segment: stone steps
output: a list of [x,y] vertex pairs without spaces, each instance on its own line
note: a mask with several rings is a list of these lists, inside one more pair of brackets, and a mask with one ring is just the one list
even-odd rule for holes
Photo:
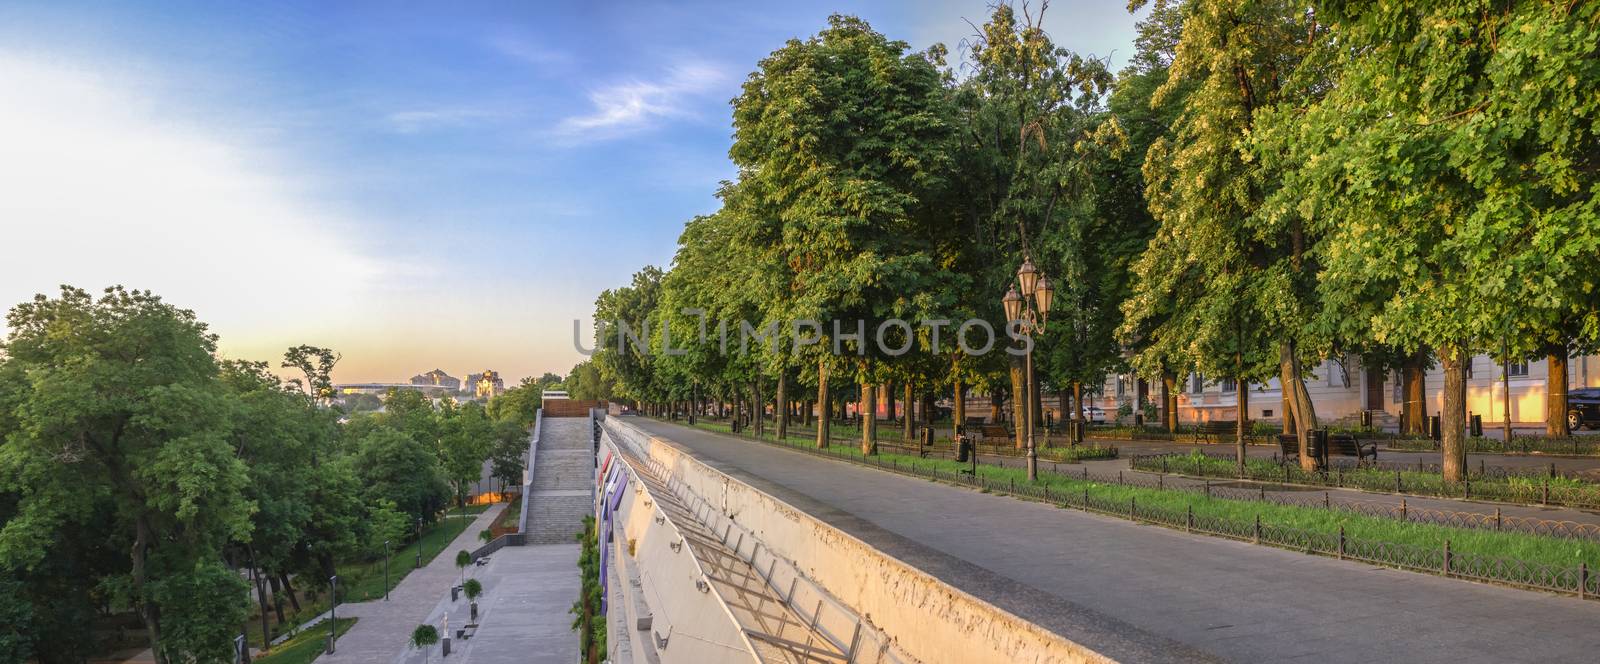
[[537,453],[529,503],[527,545],[573,543],[575,535],[581,531],[583,518],[593,514],[594,466],[591,443],[592,428],[587,418],[544,419]]

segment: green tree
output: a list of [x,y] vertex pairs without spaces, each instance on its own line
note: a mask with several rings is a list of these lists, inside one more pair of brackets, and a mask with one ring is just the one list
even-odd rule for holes
[[[66,523],[86,517],[97,494],[109,502],[117,516],[107,538],[126,538],[129,565],[118,583],[138,610],[158,663],[192,661],[214,652],[205,640],[222,629],[235,630],[242,620],[245,587],[235,574],[226,583],[217,575],[225,542],[248,539],[254,506],[243,494],[249,475],[229,441],[229,403],[219,381],[214,338],[192,312],[174,307],[146,291],[110,288],[98,299],[79,289],[64,286],[58,298],[39,296],[10,310],[7,319],[11,331],[1,348],[8,375],[26,377],[0,389],[0,406],[14,424],[0,453],[0,482],[21,496],[14,515],[0,529],[0,565],[12,569],[35,570],[50,553]],[[195,612],[178,605],[176,588],[222,589],[211,612]],[[106,487],[105,492],[83,491],[83,487]]]
[[1148,372],[1189,366],[1206,375],[1235,377],[1240,388],[1237,458],[1242,467],[1249,383],[1276,372],[1299,430],[1302,466],[1314,467],[1307,438],[1317,421],[1303,377],[1302,345],[1321,346],[1309,332],[1314,302],[1314,270],[1307,255],[1315,240],[1297,220],[1260,214],[1264,198],[1275,186],[1275,174],[1243,147],[1263,109],[1297,107],[1319,91],[1299,67],[1314,44],[1327,38],[1315,16],[1289,0],[1216,0],[1185,5],[1181,31],[1165,83],[1154,93],[1153,104],[1182,103],[1169,138],[1158,138],[1145,156],[1146,199],[1159,228],[1134,270],[1138,277],[1132,297],[1124,303],[1124,336],[1143,336],[1138,363]]
[[819,343],[794,349],[804,364],[814,368],[818,403],[824,415],[818,426],[818,446],[827,445],[830,371],[850,371],[858,384],[873,381],[876,358],[863,357],[867,344],[855,344],[856,359],[834,357],[832,345],[859,320],[870,330],[889,315],[934,309],[937,264],[928,250],[928,239],[940,218],[934,204],[953,166],[953,112],[933,53],[911,53],[906,43],[888,39],[858,17],[834,15],[826,29],[808,40],[793,39],[763,59],[734,102],[734,144],[729,154],[739,169],[739,187],[749,189],[748,209],[777,223],[771,234],[778,240],[775,261],[795,267],[775,290],[759,294],[775,301],[764,313],[773,320],[823,322]]
[[417,626],[413,631],[409,639],[409,645],[413,648],[425,651],[425,661],[431,659],[431,651],[427,649],[439,642],[439,634],[437,628],[431,625],[423,624]]
[[360,484],[365,487],[368,500],[387,500],[414,520],[419,518],[431,522],[439,510],[447,505],[450,489],[441,471],[435,452],[402,431],[384,427],[373,430],[358,442],[354,458]]
[[1596,338],[1595,266],[1600,255],[1600,220],[1595,173],[1600,159],[1600,6],[1590,3],[1440,1],[1405,5],[1328,3],[1319,10],[1336,28],[1336,48],[1327,49],[1327,60],[1339,71],[1338,85],[1303,112],[1281,111],[1263,123],[1258,150],[1267,166],[1284,169],[1283,185],[1268,203],[1272,216],[1305,221],[1327,235],[1319,294],[1327,310],[1363,311],[1356,300],[1380,290],[1388,294],[1369,315],[1374,339],[1409,352],[1435,349],[1445,370],[1442,455],[1445,478],[1458,481],[1465,471],[1464,365],[1474,348],[1510,346],[1513,356],[1537,353],[1552,345],[1593,344]]

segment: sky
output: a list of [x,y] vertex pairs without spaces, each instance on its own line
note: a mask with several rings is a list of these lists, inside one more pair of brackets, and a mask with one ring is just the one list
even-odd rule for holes
[[[589,322],[595,297],[645,265],[669,266],[684,221],[715,210],[718,182],[732,178],[729,101],[761,58],[788,40],[816,34],[831,13],[855,14],[917,50],[944,42],[955,56],[989,11],[985,1],[567,3],[87,2],[0,2],[0,307],[70,284],[93,291],[115,284],[150,290],[195,313],[220,336],[220,353],[230,358],[277,360],[285,348],[303,343],[335,348],[343,358],[334,375],[339,382],[400,381],[437,367],[459,377],[491,367],[510,379],[566,371],[585,358],[573,347],[573,319]],[[1123,65],[1131,54],[1135,21],[1120,0],[1056,1],[1048,9],[1044,26],[1059,45]]]

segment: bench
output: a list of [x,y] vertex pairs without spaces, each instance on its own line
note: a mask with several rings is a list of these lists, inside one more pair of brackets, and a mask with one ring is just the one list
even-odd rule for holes
[[1237,421],[1210,421],[1199,423],[1195,429],[1195,439],[1197,443],[1203,438],[1209,438],[1214,442],[1221,442],[1224,435],[1237,433]]
[[1011,436],[1010,430],[1006,426],[995,424],[986,424],[981,426],[979,433],[980,438],[986,440],[990,438],[1006,439]]
[[1359,461],[1368,457],[1376,458],[1376,443],[1362,445],[1353,435],[1346,433],[1329,434],[1328,441],[1329,453],[1344,456],[1356,456]]

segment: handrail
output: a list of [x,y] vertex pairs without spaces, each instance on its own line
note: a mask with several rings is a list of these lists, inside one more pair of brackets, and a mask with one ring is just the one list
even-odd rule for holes
[[536,458],[542,423],[543,408],[536,412],[536,420],[531,432],[529,445],[526,475],[522,486],[521,507],[521,513],[519,517],[518,534],[526,534],[528,530],[529,505],[531,497],[535,471]]

